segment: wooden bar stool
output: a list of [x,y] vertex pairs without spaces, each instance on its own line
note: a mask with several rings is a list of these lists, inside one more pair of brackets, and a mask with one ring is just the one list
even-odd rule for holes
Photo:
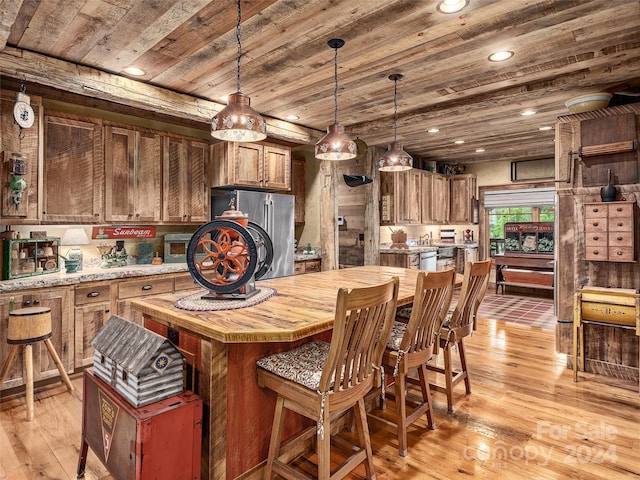
[[34,414],[33,359],[33,344],[43,341],[55,363],[68,390],[73,391],[73,386],[50,339],[52,332],[50,307],[29,307],[15,310],[9,313],[7,333],[7,343],[12,345],[7,358],[0,374],[0,385],[3,382],[20,345],[24,345],[24,358],[26,374],[26,387],[27,421],[33,420]]

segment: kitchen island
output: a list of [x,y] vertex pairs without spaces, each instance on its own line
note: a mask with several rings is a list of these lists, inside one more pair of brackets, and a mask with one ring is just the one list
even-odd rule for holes
[[[143,313],[146,321],[156,322],[169,327],[181,335],[194,336],[200,340],[199,364],[195,365],[198,374],[197,393],[203,398],[205,411],[203,430],[203,478],[216,479],[257,478],[266,458],[276,397],[274,393],[259,387],[256,380],[256,360],[265,356],[292,348],[313,338],[319,338],[329,341],[333,324],[337,292],[340,287],[362,287],[384,282],[394,275],[400,278],[398,305],[405,305],[412,302],[418,270],[393,267],[364,266],[281,278],[257,282],[257,288],[274,288],[276,295],[257,305],[236,310],[192,311],[179,309],[173,305],[185,293],[160,295],[133,301],[133,307]],[[302,418],[294,418],[287,418],[287,434],[291,435],[306,424]]]

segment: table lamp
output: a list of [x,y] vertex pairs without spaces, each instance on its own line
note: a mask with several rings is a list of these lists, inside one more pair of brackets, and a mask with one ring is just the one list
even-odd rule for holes
[[79,246],[82,245],[89,245],[90,241],[84,229],[85,228],[71,228],[66,230],[61,240],[61,246],[72,246],[66,253],[66,258],[70,260],[77,260],[78,264],[77,271],[82,270],[83,258],[83,253]]

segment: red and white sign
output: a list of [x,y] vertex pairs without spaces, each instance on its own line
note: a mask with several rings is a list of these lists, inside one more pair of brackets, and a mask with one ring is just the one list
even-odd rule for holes
[[92,238],[95,239],[113,239],[136,238],[155,238],[156,228],[152,226],[146,226],[142,227],[138,226],[120,226],[116,227],[93,227]]

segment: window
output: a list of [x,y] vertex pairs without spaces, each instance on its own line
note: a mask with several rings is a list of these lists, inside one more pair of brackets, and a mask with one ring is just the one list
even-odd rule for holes
[[553,222],[555,218],[555,211],[553,206],[545,206],[541,207],[519,207],[493,208],[488,211],[489,224],[490,230],[490,237],[492,241],[495,239],[504,239],[504,224],[508,222]]

